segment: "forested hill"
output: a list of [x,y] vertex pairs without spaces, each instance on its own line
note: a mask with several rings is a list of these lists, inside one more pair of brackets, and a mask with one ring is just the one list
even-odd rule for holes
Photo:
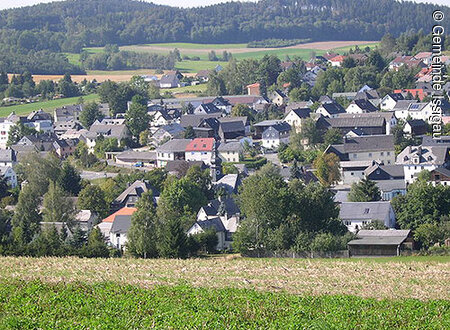
[[[428,34],[433,24],[431,16],[432,10],[438,6],[391,0],[262,0],[256,3],[242,3],[232,2],[199,8],[184,9],[155,5],[150,3],[126,0],[71,0],[0,11],[0,44],[37,51],[41,50],[79,52],[84,46],[103,46],[107,44],[131,44],[161,42],[183,42],[218,43],[247,42],[271,38],[326,40],[379,40],[387,31],[396,36],[403,32],[422,29]],[[441,7],[446,17],[450,17],[450,7]]]

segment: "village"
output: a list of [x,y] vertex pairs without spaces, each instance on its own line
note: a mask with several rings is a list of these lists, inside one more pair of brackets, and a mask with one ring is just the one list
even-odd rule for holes
[[[450,124],[450,82],[444,83],[441,110],[442,135],[436,138],[431,135],[431,119],[435,106],[432,100],[432,52],[419,52],[413,56],[399,55],[389,62],[387,70],[392,73],[415,69],[415,87],[389,90],[374,89],[368,83],[357,89],[320,95],[317,99],[299,100],[292,92],[292,82],[279,83],[269,87],[257,81],[244,87],[245,94],[152,99],[138,95],[126,101],[126,112],[114,111],[108,102],[80,104],[55,109],[53,113],[35,111],[24,117],[13,113],[0,120],[0,170],[3,180],[2,205],[13,220],[8,227],[26,226],[14,214],[31,211],[24,208],[21,196],[34,179],[23,170],[29,165],[39,168],[47,161],[55,161],[67,172],[68,188],[52,187],[53,194],[63,193],[71,211],[57,211],[58,196],[49,197],[47,188],[41,189],[45,194],[36,197],[33,211],[43,231],[52,226],[64,240],[85,240],[95,229],[115,255],[123,255],[129,248],[129,230],[133,237],[144,235],[132,220],[139,212],[139,200],[143,195],[155,205],[145,206],[155,212],[160,203],[203,203],[189,206],[189,212],[176,216],[184,222],[183,230],[186,237],[197,237],[203,253],[244,251],[246,255],[284,255],[292,246],[282,244],[273,249],[256,240],[244,248],[241,233],[237,250],[233,239],[251,213],[242,196],[249,193],[244,186],[250,177],[265,179],[261,172],[280,178],[287,187],[296,182],[324,187],[338,213],[335,219],[344,229],[333,232],[348,236],[338,244],[321,243],[317,237],[331,239],[327,227],[315,229],[311,244],[296,251],[299,256],[373,256],[400,256],[435,246],[450,246],[448,234],[448,201],[450,181],[450,136],[446,135]],[[422,182],[446,196],[440,210],[430,210],[445,217],[440,224],[431,221],[412,225],[405,216],[398,222],[400,209],[393,204],[395,199],[405,202],[411,192],[409,186]],[[362,52],[343,55],[328,53],[303,64],[304,71],[299,78],[303,89],[312,89],[323,72],[365,64],[371,55]],[[159,78],[146,76],[134,77],[134,83],[143,89],[166,90],[181,86],[182,72],[172,71]],[[165,194],[173,179],[181,182],[185,176],[197,180],[204,196],[197,199]],[[218,66],[215,70],[198,72],[194,79],[200,84],[210,84],[224,68]],[[276,73],[280,76],[298,72],[299,61],[279,61]],[[440,233],[426,240],[417,233],[434,224]],[[107,199],[100,195],[108,195],[117,177],[127,181]],[[149,256],[144,249],[133,246],[134,255]],[[163,177],[167,185],[149,180],[153,175]],[[40,177],[40,181],[55,185],[51,178]],[[443,56],[442,62],[450,65],[450,57]],[[195,194],[187,188],[179,194]],[[24,242],[35,240],[32,233]]]

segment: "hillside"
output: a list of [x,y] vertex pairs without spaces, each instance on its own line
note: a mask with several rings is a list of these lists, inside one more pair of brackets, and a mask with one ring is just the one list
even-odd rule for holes
[[[428,31],[433,24],[430,12],[438,6],[391,0],[263,0],[256,3],[244,3],[232,2],[199,8],[183,9],[129,0],[70,0],[22,8],[0,11],[0,42],[19,45],[38,50],[47,49],[55,51],[79,51],[86,46],[103,46],[107,44],[135,44],[161,42],[195,42],[204,43],[247,42],[272,38],[326,40],[379,40],[387,31],[395,36],[403,32],[422,29]],[[450,7],[441,7],[446,15],[450,14]]]

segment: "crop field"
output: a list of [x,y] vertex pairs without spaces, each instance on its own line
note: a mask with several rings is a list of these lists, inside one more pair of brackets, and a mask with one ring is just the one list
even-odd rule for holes
[[[32,103],[17,105],[0,107],[0,117],[4,117],[9,115],[13,111],[18,115],[23,115],[31,113],[33,111],[41,109],[46,111],[50,111],[62,106],[76,104],[80,97],[74,97],[70,98],[65,98],[53,100]],[[98,101],[100,97],[96,94],[91,94],[82,96],[85,102]]]
[[0,282],[11,278],[26,281],[40,280],[47,283],[68,282],[80,282],[92,284],[106,281],[134,285],[147,288],[157,285],[172,285],[187,284],[194,287],[252,289],[260,291],[272,291],[315,296],[326,294],[339,295],[356,295],[364,298],[393,299],[413,298],[422,300],[441,299],[450,300],[450,257],[437,258],[427,257],[416,259],[374,261],[373,259],[352,259],[348,260],[320,259],[307,260],[301,259],[250,259],[231,256],[227,257],[205,258],[186,260],[170,260],[160,259],[152,260],[130,259],[89,259],[67,258],[16,258],[10,257],[0,258]]
[[413,328],[444,329],[450,328],[450,257],[442,257],[322,260],[270,259],[249,259],[233,256],[183,260],[163,260],[50,258],[0,257],[0,329],[71,328],[89,329],[172,328],[251,328],[278,329],[282,328],[351,329],[360,328],[373,329]]

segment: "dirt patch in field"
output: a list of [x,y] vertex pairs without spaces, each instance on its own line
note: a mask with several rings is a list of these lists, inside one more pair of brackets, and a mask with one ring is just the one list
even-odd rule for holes
[[[273,50],[292,49],[302,49],[325,50],[330,50],[336,48],[358,45],[363,45],[373,43],[377,43],[377,41],[327,41],[325,42],[314,42],[295,45],[294,46],[275,48],[225,48],[213,49],[217,54],[219,54],[224,51],[227,51],[233,53],[243,53],[263,51]],[[158,51],[167,51],[172,50],[172,48],[159,46],[144,45],[146,46],[127,46],[121,47],[125,50],[128,49],[130,50],[147,52]],[[212,49],[205,48],[181,48],[183,47],[177,49],[182,53],[194,53],[205,54],[209,53]]]
[[153,260],[133,259],[80,259],[72,257],[68,258],[27,258],[1,257],[0,262],[0,281],[11,279],[33,280],[37,279],[47,282],[78,282],[94,283],[109,281],[142,286],[189,284],[198,287],[222,288],[227,287],[253,289],[265,291],[280,291],[304,295],[343,294],[363,297],[403,299],[414,298],[422,300],[439,299],[450,300],[450,263],[430,261],[425,258],[421,261],[397,261],[375,262],[371,260],[355,260],[255,259],[221,257],[217,258],[182,260],[157,259]]

